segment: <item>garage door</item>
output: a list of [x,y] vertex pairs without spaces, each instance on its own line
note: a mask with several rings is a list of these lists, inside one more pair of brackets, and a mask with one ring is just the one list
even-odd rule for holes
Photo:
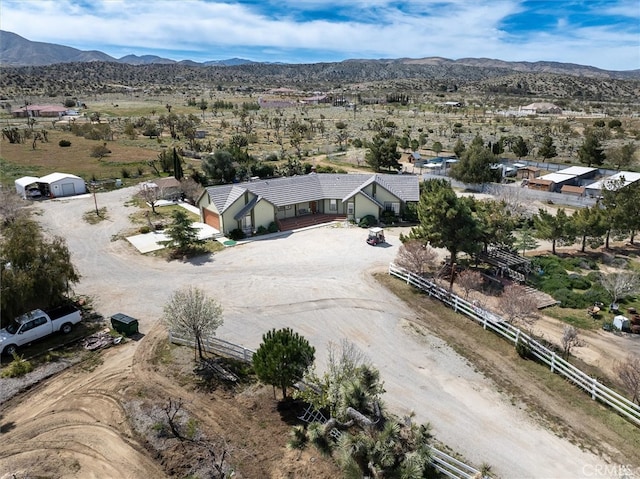
[[72,183],[65,183],[67,184],[62,184],[62,195],[65,196],[70,196],[75,195],[75,191],[74,184]]
[[206,209],[203,210],[204,221],[206,224],[215,228],[220,231],[221,231],[220,224],[220,218],[218,214],[210,211]]

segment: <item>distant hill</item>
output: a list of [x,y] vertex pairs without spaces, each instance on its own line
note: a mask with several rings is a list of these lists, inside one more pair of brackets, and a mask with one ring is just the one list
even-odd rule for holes
[[0,31],[0,65],[3,71],[0,77],[0,91],[6,95],[69,93],[69,79],[73,78],[74,91],[88,93],[94,91],[115,92],[154,87],[188,89],[194,82],[241,87],[254,86],[262,88],[293,87],[329,91],[337,85],[356,85],[376,96],[385,91],[430,92],[492,95],[502,94],[522,98],[523,102],[533,98],[628,102],[637,103],[640,96],[640,70],[626,71],[608,71],[589,66],[555,62],[512,62],[483,58],[466,58],[455,60],[440,57],[385,59],[353,59],[337,62],[298,64],[263,63],[237,58],[199,63],[190,60],[176,61],[152,55],[129,55],[117,59],[98,51],[84,51],[60,45],[29,41],[13,33]]
[[[117,62],[132,65],[173,64],[178,62],[174,60],[152,55],[146,55],[140,56],[131,54],[118,59],[99,51],[85,51],[66,46],[42,42],[34,42],[14,33],[0,30],[0,65],[5,66],[43,66],[64,63],[92,62],[96,61],[109,62]],[[216,60],[200,63],[188,60],[179,63],[193,66],[234,66],[256,62],[237,58],[222,60]]]
[[170,59],[160,57],[153,55],[147,55],[139,56],[132,54],[122,57],[117,60],[118,62],[133,65],[161,64],[172,64],[177,62]]
[[238,58],[230,58],[232,59],[209,61],[203,63],[204,66],[235,66],[256,63],[260,63],[249,60]]
[[84,51],[65,46],[41,42],[34,42],[26,39],[14,33],[0,30],[0,63],[4,66],[41,66],[56,63],[86,62],[99,61],[116,61],[116,59],[100,51]]

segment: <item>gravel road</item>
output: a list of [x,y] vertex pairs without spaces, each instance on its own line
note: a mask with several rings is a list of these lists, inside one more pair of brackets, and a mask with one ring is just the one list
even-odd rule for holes
[[558,478],[603,477],[593,474],[597,466],[604,468],[602,460],[543,429],[495,389],[491,381],[483,376],[439,339],[408,325],[413,312],[373,280],[370,272],[384,269],[395,256],[399,243],[397,231],[388,231],[389,247],[371,247],[364,242],[366,231],[353,227],[325,227],[249,243],[226,249],[206,260],[198,259],[188,262],[172,262],[140,255],[126,240],[114,238],[131,226],[127,216],[135,210],[124,204],[136,190],[129,188],[98,195],[98,206],[107,208],[109,219],[92,226],[82,220],[82,215],[93,208],[93,198],[46,201],[37,206],[42,212],[39,219],[47,231],[65,237],[82,278],[76,289],[76,293],[92,296],[96,310],[106,316],[120,312],[139,318],[143,333],[159,320],[164,305],[174,289],[187,285],[198,285],[223,304],[225,322],[218,332],[219,337],[254,348],[259,345],[263,333],[271,328],[289,326],[306,336],[316,348],[322,365],[328,342],[347,338],[365,351],[381,372],[387,392],[385,398],[389,407],[400,415],[414,410],[418,421],[431,423],[436,437],[477,464],[488,463],[496,474],[505,478]]

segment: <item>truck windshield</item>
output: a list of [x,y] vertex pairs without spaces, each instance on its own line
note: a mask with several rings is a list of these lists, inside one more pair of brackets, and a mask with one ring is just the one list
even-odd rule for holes
[[6,327],[6,331],[11,334],[16,334],[16,333],[21,325],[20,323],[14,320]]

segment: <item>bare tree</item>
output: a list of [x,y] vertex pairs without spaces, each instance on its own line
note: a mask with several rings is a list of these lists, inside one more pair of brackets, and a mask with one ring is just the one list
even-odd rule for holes
[[465,299],[468,299],[470,291],[479,289],[482,286],[483,280],[481,273],[477,271],[467,269],[458,274],[456,281],[459,287],[463,290]]
[[167,418],[167,423],[172,433],[175,437],[181,441],[184,440],[180,430],[180,425],[177,417],[180,417],[183,404],[182,399],[176,400],[169,399],[167,404],[162,408]]
[[635,354],[629,354],[624,362],[618,362],[614,367],[614,371],[622,382],[632,395],[632,400],[640,405],[640,356]]
[[194,179],[190,178],[183,178],[180,182],[180,188],[186,199],[193,204],[195,204],[202,193],[204,189],[201,185],[197,183]]
[[24,208],[24,204],[14,190],[7,187],[0,187],[0,222],[5,226],[11,223],[21,216],[26,214]]
[[520,323],[529,327],[538,319],[537,310],[537,300],[530,294],[528,294],[525,288],[519,285],[508,285],[504,290],[499,299],[499,308],[508,321],[512,323]]
[[563,358],[566,359],[570,356],[571,352],[574,347],[579,347],[584,345],[584,343],[579,337],[578,330],[573,326],[569,325],[565,325],[563,329],[563,335],[561,339],[561,342],[563,354]]
[[422,275],[435,269],[438,256],[434,249],[418,240],[411,240],[402,244],[397,254],[395,261],[396,265],[416,274]]
[[600,282],[603,288],[608,292],[612,299],[612,303],[617,303],[619,299],[623,299],[628,296],[638,292],[640,289],[640,277],[637,273],[629,271],[624,271],[620,272],[616,272],[605,275],[601,275]]
[[175,291],[170,300],[164,307],[164,320],[170,330],[194,339],[199,358],[203,360],[203,339],[214,335],[216,330],[223,322],[221,305],[216,301],[207,297],[201,289],[190,286],[189,287]]
[[140,185],[140,189],[138,194],[152,209],[153,214],[157,214],[155,208],[160,200],[164,198],[164,192],[162,188],[151,182],[145,182]]

